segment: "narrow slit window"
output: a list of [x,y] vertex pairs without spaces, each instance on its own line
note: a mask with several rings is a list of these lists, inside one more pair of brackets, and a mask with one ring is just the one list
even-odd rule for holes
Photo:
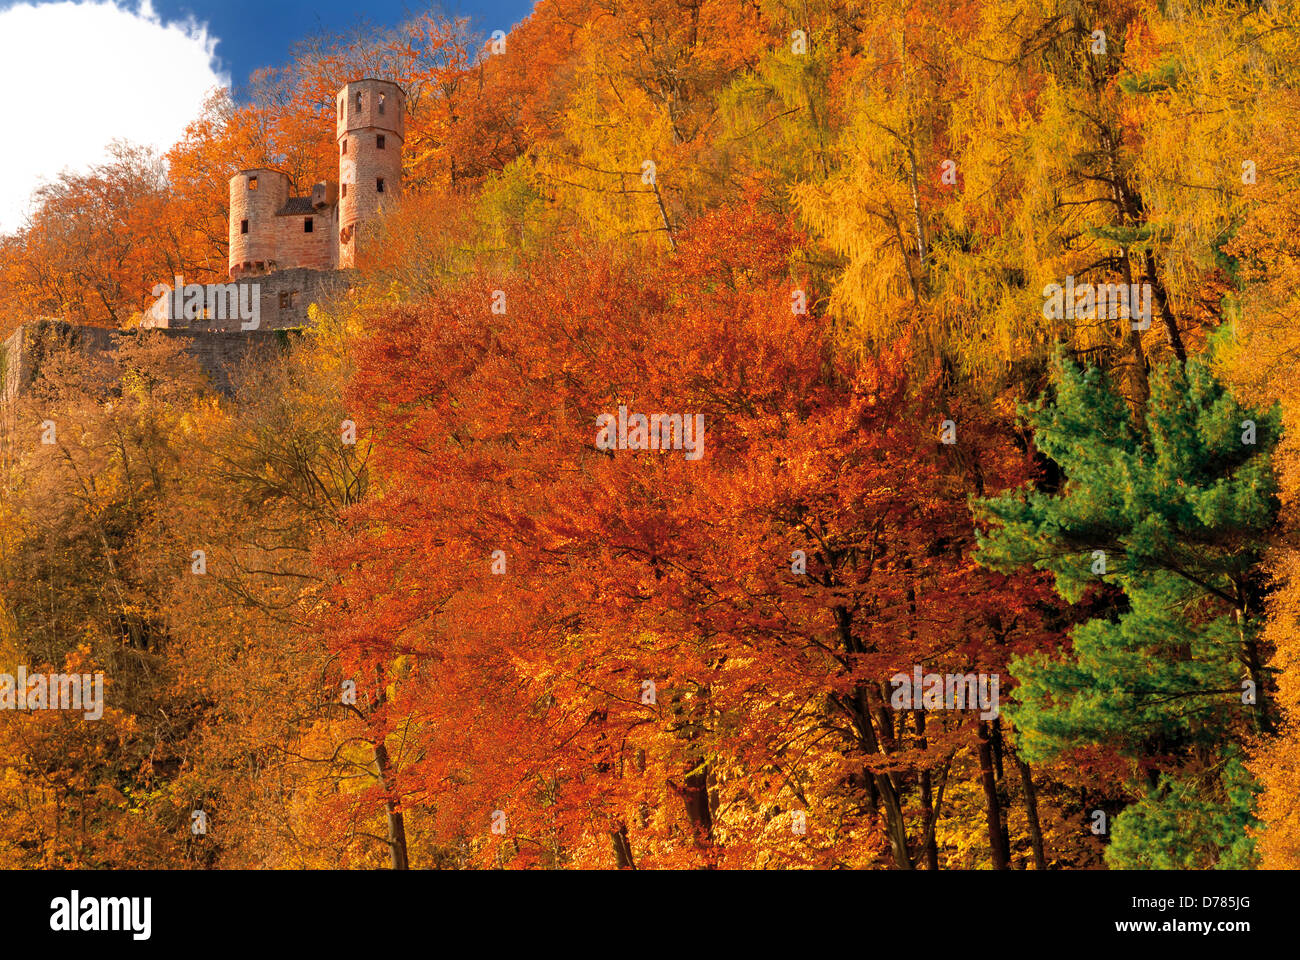
[[241,234],[245,235],[249,233],[249,220],[245,219],[241,221]]
[[356,109],[358,113],[362,111],[363,107],[363,94],[359,91],[356,96]]
[[345,138],[342,142],[342,154],[347,156],[348,150],[348,142]]
[[346,198],[348,193],[348,185],[345,183],[341,185],[341,193],[342,197]]
[[380,93],[378,97],[378,111],[379,115],[384,115],[386,107],[386,94]]
[[377,192],[381,194],[385,192],[385,182],[383,178],[377,178]]
[[382,150],[386,149],[386,136],[380,133],[377,137],[377,149]]

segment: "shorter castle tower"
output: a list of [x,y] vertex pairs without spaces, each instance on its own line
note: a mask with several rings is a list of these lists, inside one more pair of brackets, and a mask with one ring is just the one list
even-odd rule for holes
[[229,182],[229,262],[231,279],[276,269],[279,262],[280,233],[276,215],[287,205],[290,195],[290,182],[288,176],[270,169],[251,169],[236,174]]

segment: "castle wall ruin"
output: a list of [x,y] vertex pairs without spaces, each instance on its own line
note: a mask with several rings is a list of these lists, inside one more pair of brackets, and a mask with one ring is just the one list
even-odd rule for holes
[[42,361],[52,350],[68,347],[96,359],[111,361],[114,353],[124,338],[155,333],[180,342],[185,350],[195,358],[216,391],[232,396],[240,367],[253,356],[267,356],[288,344],[287,335],[284,331],[217,332],[161,329],[156,331],[117,330],[68,324],[61,321],[44,320],[22,325],[0,345],[0,403],[8,403],[27,392],[39,376]]
[[[355,277],[351,271],[326,271],[300,268],[279,271],[261,276],[250,277],[219,285],[206,285],[203,314],[195,317],[187,317],[182,297],[182,309],[178,312],[171,290],[162,296],[145,312],[140,324],[141,328],[215,332],[243,332],[244,324],[236,311],[229,310],[231,304],[250,303],[255,295],[260,305],[258,330],[284,330],[311,326],[309,308],[314,303],[322,303],[340,294]],[[224,288],[214,294],[213,287]]]

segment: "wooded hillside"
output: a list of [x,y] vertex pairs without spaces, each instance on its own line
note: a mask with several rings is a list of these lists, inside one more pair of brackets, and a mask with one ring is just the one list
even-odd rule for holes
[[119,368],[55,351],[31,394],[0,411],[0,670],[104,672],[108,702],[101,721],[51,710],[0,715],[0,862],[20,867],[1192,869],[1300,866],[1300,552],[1297,548],[1300,220],[1300,14],[1293,4],[1220,0],[545,0],[495,48],[463,23],[423,15],[394,30],[304,41],[291,64],[256,76],[250,103],[218,93],[166,157],[123,143],[106,164],[44,187],[28,226],[0,240],[0,334],[37,317],[130,328],[159,281],[226,279],[228,178],[247,167],[283,169],[301,190],[337,171],[333,92],[358,76],[391,77],[408,92],[405,188],[348,294],[314,309],[315,325],[221,398],[176,345],[142,336],[123,348]]

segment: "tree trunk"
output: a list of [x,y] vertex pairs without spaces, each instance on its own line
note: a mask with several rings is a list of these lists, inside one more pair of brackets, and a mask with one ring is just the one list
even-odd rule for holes
[[979,737],[977,749],[981,773],[981,779],[986,801],[986,818],[994,868],[1000,870],[1009,869],[1009,855],[1004,845],[1004,839],[1001,826],[1001,815],[993,766],[989,727],[986,721],[980,720],[978,725]]
[[626,824],[621,823],[610,834],[615,854],[618,869],[637,869],[633,857]]
[[1035,787],[1033,783],[1030,767],[1017,753],[1013,753],[1021,778],[1034,860],[1036,869],[1041,871],[1047,869],[1044,843],[1041,828]]
[[1254,639],[1247,639],[1245,627],[1247,613],[1244,605],[1233,612],[1250,677],[1254,684],[1256,701],[1255,712],[1260,733],[1267,735],[1274,733],[1274,726],[1269,709],[1269,702],[1265,685],[1264,671],[1257,643]]
[[395,798],[391,780],[391,768],[385,744],[381,741],[374,744],[374,759],[382,786],[386,794],[385,805],[388,834],[387,842],[390,852],[391,868],[395,870],[409,870],[408,854],[403,815]]
[[[875,772],[864,764],[863,773],[874,785],[875,791],[884,809],[887,836],[896,865],[901,869],[914,869],[908,845],[906,823],[899,797],[901,792],[889,775]],[[873,707],[871,692],[875,689],[870,683],[859,683],[854,691],[852,703],[845,706],[864,752],[870,755],[888,755],[888,750],[883,748],[872,721]],[[848,653],[860,652],[852,634],[850,614],[844,607],[835,607],[833,612],[843,648]],[[882,736],[891,742],[893,735],[892,727],[882,705]]]
[[684,780],[684,784],[678,791],[697,840],[704,844],[710,843],[713,825],[707,786],[708,770],[707,764],[700,764]]
[[[920,772],[920,783],[923,818],[923,852],[928,870],[938,871],[937,845],[934,828],[935,813],[933,799],[931,771],[927,768]],[[922,750],[928,750],[928,743],[925,736],[925,723],[924,710],[918,710],[914,713],[919,745]]]
[[[885,811],[887,834],[896,864],[900,869],[914,869],[908,846],[906,825],[898,792],[888,775],[865,769],[865,775],[872,778]],[[855,719],[861,741],[869,754],[882,753],[874,728],[865,685],[859,687],[855,695],[856,715]]]
[[1176,319],[1169,304],[1167,291],[1158,275],[1156,257],[1148,250],[1143,254],[1147,281],[1152,285],[1154,299],[1166,331],[1166,342],[1180,363],[1185,365],[1188,357],[1179,331]]
[[991,722],[991,742],[994,765],[995,782],[999,803],[999,824],[1004,848],[1010,861],[1010,841],[1008,820],[1010,807],[1009,791],[1005,776],[1003,759],[1004,745],[1000,716]]

